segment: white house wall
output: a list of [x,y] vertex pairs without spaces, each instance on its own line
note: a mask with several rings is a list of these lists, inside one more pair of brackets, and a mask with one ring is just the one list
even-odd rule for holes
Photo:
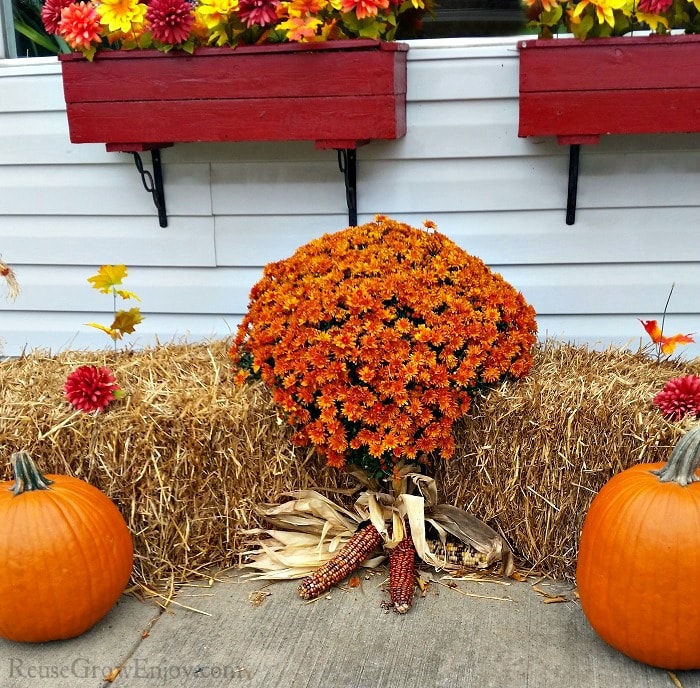
[[[646,339],[637,318],[660,318],[671,286],[675,285],[666,321],[667,332],[700,332],[700,135],[607,137],[597,146],[582,147],[576,224],[565,225],[568,150],[551,139],[518,139],[518,64],[515,39],[412,42],[409,52],[408,132],[401,141],[370,144],[358,150],[358,198],[360,223],[380,212],[418,226],[428,218],[469,252],[480,257],[522,291],[538,312],[541,335],[603,346],[613,344],[635,348]],[[6,299],[0,284],[0,337],[5,355],[15,355],[26,349],[100,348],[109,344],[104,334],[85,326],[88,321],[110,322],[112,299],[91,289],[86,280],[103,263],[125,263],[130,267],[127,288],[141,296],[145,319],[128,341],[130,345],[229,336],[246,308],[248,293],[267,262],[284,258],[307,240],[347,226],[344,186],[334,151],[317,151],[308,143],[186,144],[162,150],[169,226],[160,229],[150,196],[144,191],[130,154],[108,154],[100,144],[73,145],[69,142],[59,65],[51,60],[0,60],[0,257],[14,267],[23,291],[14,303]],[[700,356],[699,346],[685,347],[685,356]]]

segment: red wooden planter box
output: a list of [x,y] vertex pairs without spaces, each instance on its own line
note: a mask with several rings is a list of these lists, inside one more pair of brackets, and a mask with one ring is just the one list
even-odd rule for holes
[[60,55],[71,142],[75,143],[104,142],[110,150],[141,150],[178,142],[217,141],[314,141],[320,148],[352,148],[371,139],[398,139],[406,133],[406,44],[365,40],[352,40],[305,44],[285,44],[231,48],[202,48],[192,56],[180,52],[138,51],[101,51],[91,63],[78,54]]
[[632,134],[694,132],[700,131],[700,36],[695,35],[645,36],[591,39],[582,42],[577,39],[526,40],[519,43],[520,73],[519,136],[557,136],[560,143],[595,143],[602,134]]

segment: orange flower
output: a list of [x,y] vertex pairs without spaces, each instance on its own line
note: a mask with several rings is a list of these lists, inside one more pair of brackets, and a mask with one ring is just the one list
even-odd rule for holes
[[640,321],[654,343],[657,343],[661,341],[662,333],[661,329],[658,325],[657,320],[640,320]]
[[389,0],[342,0],[342,12],[350,12],[354,11],[358,19],[362,19],[370,17],[376,17],[380,9],[385,10],[389,8]]
[[683,345],[695,342],[691,334],[683,334],[679,333],[670,337],[664,337],[662,329],[658,324],[656,320],[640,320],[640,321],[650,337],[653,343],[657,345],[659,351],[665,355],[670,355],[674,352],[677,345]]
[[478,259],[468,254],[430,225],[423,231],[378,215],[373,222],[324,236],[301,247],[292,257],[266,266],[262,279],[252,288],[249,309],[228,352],[235,365],[245,367],[255,360],[261,377],[273,389],[275,401],[287,412],[290,423],[295,426],[294,443],[314,444],[332,466],[354,465],[376,476],[389,475],[398,463],[414,460],[425,462],[432,453],[448,459],[454,452],[453,423],[470,408],[472,395],[490,383],[527,374],[532,364],[531,349],[536,337],[535,313],[520,293]]
[[61,9],[61,18],[58,24],[58,33],[72,49],[78,51],[94,49],[92,44],[98,44],[102,41],[99,33],[100,25],[100,19],[95,6],[91,3],[75,2]]

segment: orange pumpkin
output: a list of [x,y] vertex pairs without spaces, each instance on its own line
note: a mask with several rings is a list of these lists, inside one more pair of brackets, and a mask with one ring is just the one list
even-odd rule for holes
[[666,463],[636,465],[613,477],[595,497],[585,518],[580,539],[576,578],[582,608],[591,625],[606,642],[631,658],[653,666],[674,670],[700,669],[700,607],[697,597],[700,560],[700,477],[696,472],[700,463],[700,427],[694,427],[680,439]]
[[63,475],[42,475],[26,451],[11,455],[16,482],[0,483],[0,631],[0,636],[14,641],[39,642],[75,637],[86,631],[108,613],[126,587],[133,565],[133,547],[130,533],[118,509],[105,494],[82,480]]

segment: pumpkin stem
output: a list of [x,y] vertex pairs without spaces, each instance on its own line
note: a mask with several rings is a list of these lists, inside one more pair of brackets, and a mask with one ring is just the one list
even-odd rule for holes
[[46,490],[53,481],[46,478],[39,470],[28,452],[23,451],[12,454],[11,459],[15,481],[13,486],[8,489],[16,496],[28,491],[37,490]]
[[683,487],[690,483],[700,481],[700,477],[695,473],[700,466],[700,426],[695,426],[681,437],[672,451],[665,466],[658,470],[652,472],[659,477],[661,482],[676,482]]

